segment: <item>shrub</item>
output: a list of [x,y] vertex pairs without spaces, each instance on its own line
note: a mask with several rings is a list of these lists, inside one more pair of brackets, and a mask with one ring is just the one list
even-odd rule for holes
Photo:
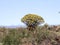
[[18,33],[17,35],[17,30],[15,29],[11,29],[8,34],[4,37],[3,41],[3,45],[17,45],[21,44],[21,42],[19,38],[20,38],[19,35]]

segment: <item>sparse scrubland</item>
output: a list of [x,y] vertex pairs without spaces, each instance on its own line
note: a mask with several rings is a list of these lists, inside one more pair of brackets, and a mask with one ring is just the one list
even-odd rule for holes
[[[42,26],[38,26],[36,30],[29,30],[25,28],[3,28],[5,27],[1,28],[0,29],[0,43],[3,43],[3,45],[45,45],[43,44],[48,45],[60,45],[59,42],[60,44],[60,32],[58,30],[58,32],[50,30],[49,31],[49,27],[48,30],[46,27]],[[52,29],[53,29],[53,28],[52,27]],[[46,29],[47,29],[47,30],[46,31]],[[1,32],[1,30],[2,30],[2,31]]]
[[[2,27],[0,28],[0,42],[2,45],[60,45],[60,26],[55,26],[54,24],[53,26],[50,26],[51,25],[45,24],[43,26],[38,26],[40,24],[44,22],[43,18],[35,15],[33,15],[32,17],[31,14],[29,14],[30,16],[26,15],[24,18],[22,18],[22,22],[24,22],[27,25],[27,28],[24,28],[24,27],[21,28],[21,27],[20,28],[17,27],[17,28],[5,28],[5,27]],[[37,19],[35,20],[36,17]],[[28,16],[27,18],[26,16]],[[31,16],[31,18],[29,18]],[[32,19],[32,18],[34,18]],[[38,18],[37,17],[38,17]]]

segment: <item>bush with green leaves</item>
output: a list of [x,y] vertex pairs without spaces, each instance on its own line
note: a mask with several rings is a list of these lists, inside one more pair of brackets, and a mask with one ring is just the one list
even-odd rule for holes
[[44,19],[42,17],[35,14],[28,14],[24,16],[21,20],[22,22],[26,24],[29,28],[30,29],[34,29],[40,24],[44,23]]
[[10,29],[8,34],[6,35],[5,36],[2,42],[3,44],[4,45],[21,45],[26,42],[28,42],[23,40],[25,37],[27,39],[31,36],[29,32],[27,32],[29,31],[25,29],[23,30],[24,29],[20,30],[14,29]]
[[16,29],[12,29],[8,31],[10,32],[4,37],[3,41],[3,45],[17,45],[21,44],[20,36],[19,35]]

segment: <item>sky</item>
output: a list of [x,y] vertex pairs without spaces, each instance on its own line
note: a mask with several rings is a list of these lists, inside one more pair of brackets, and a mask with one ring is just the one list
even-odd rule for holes
[[4,26],[17,25],[25,25],[21,22],[21,18],[27,14],[31,14],[29,13],[34,14],[36,14],[43,17],[45,21],[45,23],[47,23],[51,25],[59,25],[60,23],[60,12],[59,14],[60,8],[60,0],[0,0],[0,26]]

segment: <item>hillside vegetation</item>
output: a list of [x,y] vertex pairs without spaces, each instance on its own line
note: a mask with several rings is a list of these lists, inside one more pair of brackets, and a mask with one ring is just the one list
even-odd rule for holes
[[36,30],[31,30],[31,31],[25,28],[3,28],[5,27],[1,28],[0,29],[0,42],[4,45],[60,45],[60,32],[59,31],[57,32],[53,30],[52,32],[53,26],[50,31],[49,28],[48,29],[46,25],[42,26],[38,26]]

